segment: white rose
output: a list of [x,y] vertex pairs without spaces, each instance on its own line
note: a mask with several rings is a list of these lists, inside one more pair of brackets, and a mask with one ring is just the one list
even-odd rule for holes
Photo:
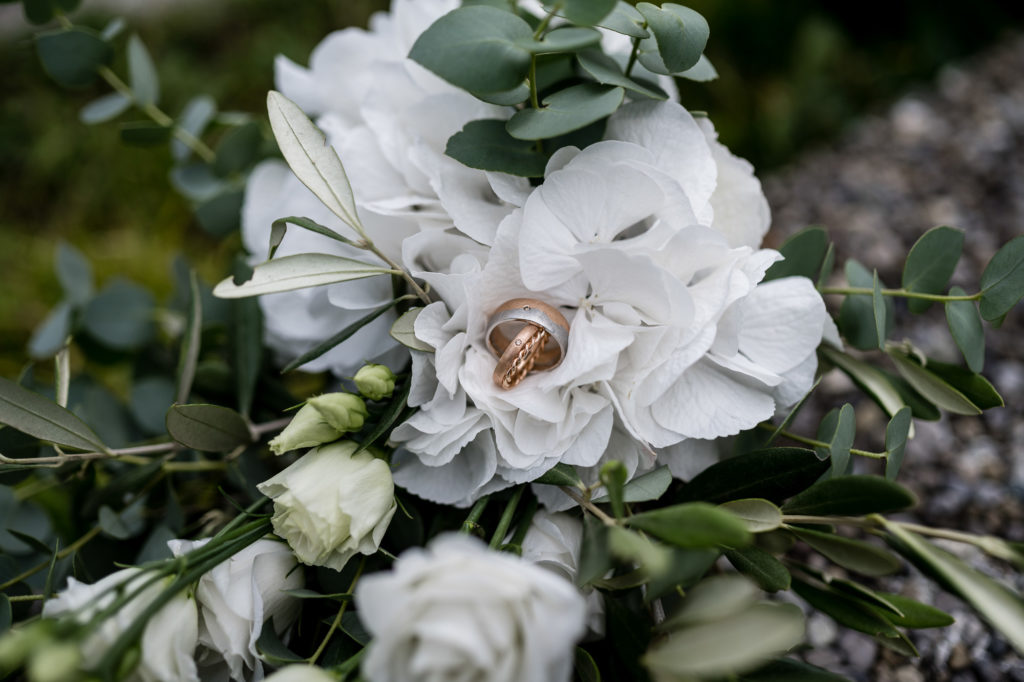
[[257,486],[261,492],[274,500],[273,526],[276,533],[287,541],[301,562],[311,565],[327,566],[339,571],[355,553],[370,554],[376,552],[397,507],[394,497],[394,485],[388,464],[365,451],[353,456],[359,445],[351,441],[342,441],[311,450],[283,471]]
[[[300,607],[297,599],[284,593],[288,590],[302,588],[303,573],[295,569],[296,561],[291,551],[281,541],[260,540],[237,553],[202,576],[195,592],[200,608],[199,642],[226,664],[230,678],[238,682],[249,679],[260,679],[263,674],[263,665],[256,647],[264,623],[269,620],[277,633],[285,633],[298,615]],[[169,544],[176,557],[205,545],[208,541],[173,540]],[[201,663],[210,664],[210,657],[201,657]]]
[[[199,682],[194,653],[199,640],[198,611],[195,601],[183,591],[174,597],[150,618],[142,634],[140,663],[127,679],[142,682]],[[111,574],[91,585],[69,578],[67,588],[45,604],[43,610],[44,617],[53,618],[69,615],[85,624],[97,613],[111,604],[119,594],[115,587],[122,584],[126,590],[135,590],[153,577],[137,568],[127,568]],[[84,641],[81,648],[83,669],[95,667],[118,638],[161,592],[170,578],[155,582],[99,624]]]
[[481,542],[467,536],[450,534],[434,539],[427,549],[411,549],[401,555],[390,571],[367,575],[356,585],[355,602],[362,620],[374,638],[363,661],[363,673],[370,682],[409,682],[457,679],[470,679],[482,682],[566,682],[572,673],[573,647],[584,631],[585,603],[575,587],[562,578],[514,556],[491,551]]
[[336,678],[328,673],[323,669],[319,667],[305,664],[292,664],[280,669],[273,674],[265,678],[265,682],[336,682]]

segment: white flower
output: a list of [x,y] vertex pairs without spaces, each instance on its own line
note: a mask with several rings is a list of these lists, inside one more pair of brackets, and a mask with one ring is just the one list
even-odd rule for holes
[[[797,277],[760,284],[778,252],[754,249],[767,227],[767,205],[748,165],[728,154],[678,103],[630,103],[610,118],[605,140],[581,150],[563,147],[549,161],[544,182],[500,225],[490,252],[456,268],[458,245],[433,244],[433,282],[443,301],[425,308],[415,322],[416,336],[435,348],[434,354],[414,358],[412,403],[421,409],[391,435],[402,446],[395,458],[397,483],[436,502],[465,505],[486,492],[531,480],[558,462],[574,465],[594,481],[601,462],[622,457],[631,473],[650,470],[655,455],[678,476],[691,476],[715,459],[711,441],[752,427],[798,399],[810,386],[816,366],[815,350],[829,324],[823,302],[809,280]],[[485,320],[502,302],[519,297],[536,298],[558,307],[572,324],[565,360],[555,371],[531,374],[512,390],[499,390],[490,379],[496,361],[484,344]],[[615,429],[630,435],[648,455],[620,446],[608,447]],[[422,238],[405,255],[423,253]],[[549,494],[542,500],[559,508]]]
[[306,664],[292,664],[280,669],[273,674],[265,678],[265,682],[336,682],[336,678],[328,673],[323,669],[319,667]]
[[[565,513],[552,513],[539,509],[535,514],[521,545],[523,559],[563,577],[570,583],[575,584],[577,579],[584,524],[576,517]],[[584,591],[587,607],[587,626],[590,633],[598,637],[603,636],[605,630],[603,597],[597,590],[589,588]]]
[[370,554],[376,552],[397,507],[394,497],[394,485],[388,464],[365,451],[353,456],[359,445],[351,441],[342,441],[311,450],[283,471],[257,486],[261,492],[274,500],[273,526],[276,533],[287,541],[301,562],[311,565],[326,566],[339,571],[355,553]]
[[[275,540],[259,540],[209,571],[199,581],[195,594],[200,607],[199,642],[216,656],[200,656],[204,666],[222,660],[227,666],[230,679],[239,682],[263,677],[263,665],[256,647],[264,623],[269,620],[277,633],[285,633],[299,613],[299,601],[285,592],[303,586],[303,573],[295,569],[297,562],[287,546]],[[173,540],[169,544],[176,557],[205,545],[208,541]]]
[[[183,591],[174,597],[150,618],[142,633],[140,662],[128,679],[143,682],[182,682],[199,680],[194,654],[198,641],[198,613],[195,601]],[[69,614],[83,624],[119,597],[118,585],[130,592],[149,582],[152,576],[136,568],[126,568],[111,574],[90,586],[69,577],[67,588],[45,604],[43,610],[44,617],[54,618]],[[83,669],[94,668],[117,639],[162,591],[169,579],[154,582],[99,624],[84,641],[81,648]]]
[[441,680],[476,680],[480,682],[568,682],[572,669],[572,648],[584,631],[585,603],[575,587],[562,578],[511,555],[490,551],[481,541],[461,535],[448,535],[435,538],[427,549],[410,549],[400,556],[391,571],[367,575],[356,585],[355,602],[361,618],[373,637],[363,664],[363,673],[370,682],[411,682]]

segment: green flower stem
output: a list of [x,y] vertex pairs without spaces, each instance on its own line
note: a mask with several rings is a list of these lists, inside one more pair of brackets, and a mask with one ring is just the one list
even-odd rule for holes
[[588,511],[608,526],[618,525],[618,521],[607,514],[588,499],[584,497],[574,488],[567,486],[561,486],[562,491],[571,498],[587,511]]
[[528,78],[529,82],[530,96],[531,106],[535,109],[539,109],[540,105],[538,92],[536,70],[536,57],[535,55],[531,57],[529,76]]
[[[814,447],[826,448],[830,447],[828,443],[796,434],[785,430],[780,430],[778,435],[800,443]],[[867,451],[855,448],[851,448],[850,453],[854,455],[875,459],[885,459],[887,456],[887,452],[875,452]],[[775,432],[778,428],[768,423],[761,423],[757,425],[759,429]]]
[[512,522],[517,507],[521,499],[526,486],[521,484],[515,491],[507,503],[500,518],[499,522],[491,538],[489,545],[490,549],[498,549],[504,541]]
[[[326,635],[316,650],[308,660],[308,665],[314,665],[326,648],[331,638],[340,625],[343,616],[346,610],[349,600],[342,601],[342,603]],[[365,555],[361,559],[354,576],[347,591],[348,594],[353,594],[358,581],[362,574],[366,560]]]
[[508,546],[508,551],[520,554],[522,544],[531,526],[532,520],[538,508],[538,503],[536,497],[532,496],[528,500],[527,506],[517,526],[514,534]]
[[637,60],[641,38],[635,37],[633,41],[632,49],[624,72],[626,77],[630,77],[633,68]]
[[[881,294],[885,296],[927,300],[939,302],[958,301],[972,301],[979,300],[982,296],[982,292],[968,295],[945,295],[914,292],[902,288],[898,289],[881,289]],[[870,288],[854,287],[825,287],[818,290],[823,295],[833,294],[838,295],[873,295],[874,290]]]
[[540,40],[552,20],[561,9],[562,2],[559,2],[554,4],[550,10],[538,26],[533,35],[533,40]]
[[464,521],[459,532],[466,534],[474,534],[477,528],[480,528],[479,524],[479,520],[484,512],[490,499],[490,495],[480,498],[474,505],[469,514]]

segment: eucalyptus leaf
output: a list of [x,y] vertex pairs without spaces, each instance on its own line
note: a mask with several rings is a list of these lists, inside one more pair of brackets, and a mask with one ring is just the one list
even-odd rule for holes
[[[985,356],[985,333],[977,306],[974,301],[946,301],[945,306],[946,318],[951,334],[962,353],[970,370],[979,374],[983,369]],[[962,296],[967,293],[960,287],[952,287],[949,293],[954,296]]]
[[[183,131],[199,139],[217,113],[217,105],[215,100],[208,95],[200,95],[191,99],[185,106],[178,118],[178,125]],[[191,148],[179,139],[175,137],[171,142],[171,151],[174,158],[179,161],[187,159],[192,152]]]
[[855,516],[877,513],[885,513],[898,511],[914,506],[918,500],[910,491],[896,483],[877,476],[861,475],[848,475],[820,481],[786,502],[782,507],[784,514],[815,515],[819,516],[830,515]]
[[533,481],[533,483],[562,486],[578,487],[583,485],[581,480],[575,468],[568,464],[560,463],[550,469],[538,478]]
[[673,3],[662,3],[660,7],[647,2],[637,3],[636,8],[643,16],[652,35],[641,42],[639,55],[641,63],[652,72],[667,75],[681,73],[695,66],[704,50],[709,36],[709,28],[705,18],[692,9]]
[[94,31],[79,27],[41,33],[36,36],[36,49],[44,70],[55,82],[64,87],[74,89],[86,88],[94,82],[99,68],[108,64],[114,55],[111,47]]
[[226,278],[214,288],[214,295],[221,298],[239,298],[320,286],[391,273],[388,268],[344,257],[320,253],[304,253],[278,258],[255,266],[252,278],[240,285],[236,285],[231,278]]
[[72,305],[65,301],[54,307],[40,325],[35,328],[29,340],[28,347],[29,355],[35,359],[53,357],[65,344],[72,331]]
[[390,335],[401,344],[413,350],[428,352],[433,352],[435,349],[425,342],[416,337],[414,329],[414,323],[423,308],[412,308],[397,318],[390,331]]
[[165,376],[155,375],[136,380],[132,386],[130,397],[130,412],[135,421],[146,434],[154,436],[163,434],[165,430],[165,414],[175,400],[175,383]]
[[718,79],[718,72],[708,58],[702,54],[699,59],[696,65],[678,74],[677,77],[683,78],[697,82],[709,82]]
[[307,187],[336,215],[347,224],[357,229],[361,227],[350,183],[337,153],[327,142],[323,134],[302,111],[297,105],[278,92],[273,90],[268,93],[267,104],[271,126],[279,147],[286,161],[300,181]]
[[643,657],[642,663],[657,679],[724,677],[754,669],[769,659],[787,651],[803,641],[805,628],[804,616],[795,604],[758,603],[743,612],[724,619],[680,630],[653,645]]
[[136,104],[141,107],[156,105],[159,99],[159,77],[151,57],[143,42],[137,35],[133,34],[129,39],[127,47],[127,57],[130,83]]
[[79,112],[79,120],[86,125],[94,125],[112,120],[129,109],[133,101],[116,91],[100,97],[86,104]]
[[843,405],[841,409],[831,411],[822,422],[818,434],[818,440],[827,443],[827,448],[819,448],[819,455],[827,455],[831,463],[831,473],[833,477],[845,474],[850,463],[850,451],[855,440],[856,418],[852,405],[848,403]]
[[82,450],[105,451],[106,447],[93,430],[67,409],[5,378],[0,377],[0,422],[41,440],[59,445]]
[[975,373],[960,366],[941,362],[936,360],[929,360],[927,368],[940,379],[961,393],[978,408],[983,410],[1005,406],[1004,400],[991,383],[983,375]]
[[912,426],[912,410],[908,407],[904,407],[894,415],[887,425],[885,438],[886,458],[885,477],[890,480],[895,480],[903,460],[907,441],[911,434]]
[[633,515],[625,520],[627,525],[646,531],[673,545],[686,548],[713,547],[721,546],[740,547],[750,544],[751,536],[744,522],[731,513],[709,504],[701,502],[692,502],[679,505],[675,505]]
[[874,577],[892,574],[903,566],[899,558],[882,549],[868,543],[830,533],[801,528],[791,528],[793,532],[808,545],[835,563],[849,570],[865,575]]
[[823,356],[842,371],[873,399],[888,415],[893,416],[907,405],[899,391],[887,375],[869,364],[831,347],[823,345],[820,350]]
[[980,281],[982,296],[980,300],[979,309],[982,318],[989,321],[1001,320],[1024,296],[1024,235],[1020,235],[1003,245],[993,257],[984,270]]
[[608,17],[617,4],[617,0],[561,0],[557,2],[553,0],[545,0],[543,4],[549,10],[556,6],[561,15],[577,26],[591,26],[597,24]]
[[619,64],[613,59],[599,50],[588,50],[578,54],[577,57],[580,67],[600,84],[621,87],[628,91],[659,100],[667,100],[668,96],[660,87],[654,86],[650,87],[625,76]]
[[84,255],[76,248],[62,240],[58,242],[55,254],[55,270],[66,300],[78,305],[85,303],[94,293],[94,278],[91,265]]
[[472,92],[493,92],[510,90],[520,85],[528,76],[531,54],[522,44],[532,41],[533,31],[528,23],[514,14],[497,8],[482,6],[467,6],[451,11],[438,19],[418,37],[409,53],[409,58],[456,86]]
[[761,589],[770,592],[775,592],[789,589],[791,582],[791,576],[785,565],[770,553],[759,547],[753,545],[743,548],[725,550],[724,555],[736,570],[755,581]]
[[720,507],[735,515],[743,521],[751,533],[762,533],[777,529],[782,525],[782,512],[776,505],[769,501],[761,498],[747,498],[723,503]]
[[600,32],[591,28],[572,26],[566,26],[557,28],[549,32],[540,40],[519,41],[521,45],[533,54],[542,54],[575,52],[599,44],[601,40]]
[[884,351],[886,340],[888,335],[887,312],[885,300],[882,294],[882,287],[876,270],[873,274],[872,291],[872,305],[878,348]]
[[[908,254],[902,276],[902,288],[915,293],[940,294],[944,292],[962,254],[964,235],[963,231],[941,225],[928,231],[918,239]],[[921,313],[927,310],[932,302],[925,299],[907,298],[908,309],[913,313]]]
[[644,28],[645,18],[629,3],[619,0],[615,5],[611,13],[598,23],[599,27],[606,28],[614,32],[636,38],[646,38],[651,34]]
[[[627,503],[634,503],[651,501],[659,499],[667,490],[673,479],[668,467],[663,466],[641,475],[626,483],[623,492],[623,501]],[[593,498],[594,503],[607,502],[609,498],[605,495]]]
[[175,395],[176,402],[181,403],[187,402],[192,386],[201,347],[201,336],[203,320],[202,299],[198,277],[195,271],[191,270],[189,274],[190,291],[188,312],[186,318],[186,326],[182,337],[176,374]]
[[[843,336],[856,348],[863,350],[871,350],[879,347],[879,328],[876,315],[875,296],[857,294],[846,296],[840,307],[838,324]],[[848,259],[845,265],[845,273],[850,287],[874,290],[875,276],[854,259]],[[882,304],[885,308],[885,316],[884,329],[892,328],[894,312],[892,301],[885,297]]]
[[196,450],[215,452],[226,452],[250,443],[252,438],[245,420],[236,412],[226,407],[208,404],[190,404],[186,405],[175,405],[167,412],[166,419],[167,432],[175,441],[185,446]]
[[134,535],[133,530],[129,525],[124,522],[118,513],[113,510],[108,506],[105,505],[100,507],[98,517],[98,524],[104,534],[112,538],[119,540],[124,540],[128,539]]
[[545,98],[540,109],[522,109],[512,116],[505,127],[512,137],[524,140],[534,140],[556,137],[582,128],[614,113],[622,103],[624,96],[624,88],[600,85],[593,83],[583,83],[554,93]]
[[216,148],[216,157],[213,168],[218,175],[225,176],[244,172],[259,159],[263,135],[260,124],[254,120],[243,125],[232,128],[220,138]]
[[482,119],[469,122],[448,140],[445,153],[468,167],[489,171],[502,172],[523,177],[543,177],[547,161],[547,157],[537,151],[534,143],[514,138],[507,132],[505,121],[500,119]]
[[795,234],[786,240],[779,248],[779,252],[783,255],[784,259],[773,264],[767,271],[763,281],[769,281],[791,276],[802,276],[813,280],[817,278],[819,272],[829,245],[829,239],[826,230],[820,227],[809,227]]
[[222,178],[215,175],[210,165],[196,161],[179,164],[172,169],[169,176],[172,185],[179,193],[194,202],[200,203],[208,201],[229,190],[228,183]]
[[817,480],[828,467],[827,463],[820,461],[812,451],[800,448],[773,448],[751,452],[727,459],[710,466],[683,487],[680,497],[682,501],[699,500],[718,503],[750,497],[761,497],[777,503],[805,489]]
[[222,238],[234,232],[239,226],[239,219],[244,197],[244,191],[235,189],[226,189],[199,204],[195,210],[196,219],[205,232],[215,237]]
[[888,355],[893,361],[899,374],[917,391],[924,397],[940,408],[952,413],[966,415],[976,415],[981,414],[982,410],[960,391],[901,351],[891,350]]
[[151,293],[135,283],[122,279],[114,279],[89,301],[83,310],[82,319],[82,327],[89,335],[109,348],[121,351],[128,351],[138,349],[150,341],[156,334],[155,313],[155,302]]

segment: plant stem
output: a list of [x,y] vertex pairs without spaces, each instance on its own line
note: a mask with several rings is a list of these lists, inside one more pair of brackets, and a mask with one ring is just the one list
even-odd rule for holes
[[480,527],[478,522],[485,510],[490,499],[489,495],[481,498],[475,503],[462,525],[460,532],[471,535],[475,533],[476,529]]
[[868,529],[883,528],[887,524],[900,526],[902,529],[922,535],[974,545],[986,550],[986,536],[979,536],[961,531],[939,528],[934,528],[914,523],[888,520],[875,519],[870,516],[864,517],[796,515],[783,515],[783,522],[787,524],[801,524],[824,525],[839,524]]
[[[781,430],[778,435],[800,443],[814,447],[826,448],[830,447],[828,443],[796,434],[785,430]],[[875,459],[884,459],[888,456],[886,452],[874,452],[851,448],[850,453],[854,455]],[[763,430],[776,431],[776,427],[767,423],[761,423],[756,425]]]
[[535,55],[531,57],[529,76],[528,78],[529,82],[530,96],[531,106],[535,109],[539,109],[540,105],[538,91],[536,71],[536,57]]
[[630,77],[631,72],[637,60],[641,38],[635,37],[633,41],[632,49],[624,72],[626,77]]
[[511,524],[517,507],[521,499],[526,486],[521,484],[516,490],[508,501],[497,526],[491,538],[489,545],[490,549],[498,549],[503,542],[506,535]]
[[585,509],[601,520],[607,526],[617,525],[617,521],[595,505],[588,499],[584,498],[576,489],[568,486],[561,486],[562,491]]
[[[326,635],[314,653],[308,660],[309,665],[314,665],[325,649],[334,633],[340,625],[343,616],[345,612],[349,600],[344,600],[341,605],[334,620],[331,625]],[[364,556],[360,561],[347,593],[353,594],[357,583],[363,571],[365,565],[366,557]]]
[[[885,296],[918,299],[941,302],[954,301],[973,301],[982,298],[982,292],[968,295],[953,295],[931,294],[909,291],[901,289],[881,289],[881,294]],[[854,287],[825,287],[818,290],[823,295],[833,294],[842,295],[873,295],[874,291],[870,288]]]
[[554,4],[551,9],[538,26],[533,35],[533,40],[540,40],[554,16],[561,10],[561,2]]
[[[93,539],[102,531],[98,524],[73,543],[56,554],[58,560],[63,559],[77,551]],[[49,567],[51,560],[47,560],[0,584],[0,591],[5,589],[32,576],[36,573]]]

